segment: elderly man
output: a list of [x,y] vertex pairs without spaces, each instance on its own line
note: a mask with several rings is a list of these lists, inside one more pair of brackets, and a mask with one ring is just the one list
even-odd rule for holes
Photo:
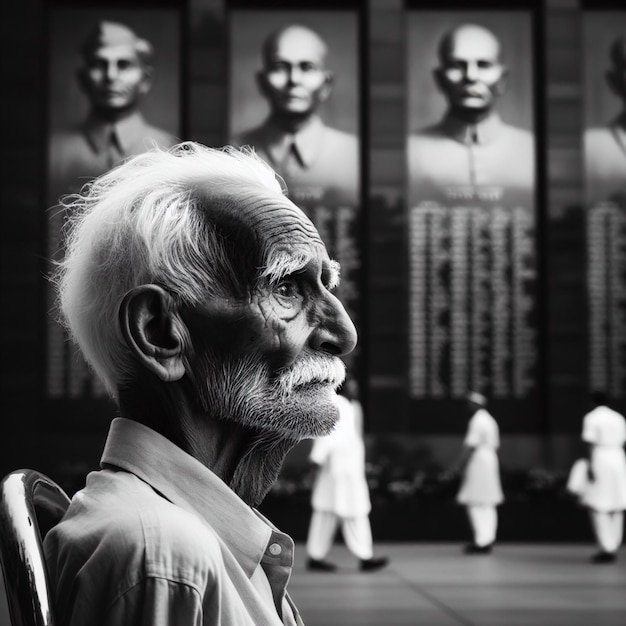
[[587,195],[590,202],[615,199],[626,204],[626,36],[620,36],[612,42],[610,49],[610,66],[606,73],[606,80],[610,89],[621,102],[621,111],[610,123],[603,127],[587,129],[584,136]]
[[335,391],[345,376],[340,357],[354,349],[357,333],[333,291],[339,272],[311,223],[283,193],[270,167],[252,155],[234,150],[218,151],[187,142],[168,152],[156,150],[139,155],[100,178],[73,205],[67,253],[57,277],[61,309],[70,333],[118,403],[121,416],[113,420],[98,471],[88,475],[86,487],[75,496],[65,517],[44,540],[59,624],[259,626],[302,623],[286,591],[293,563],[293,542],[254,510],[274,481],[285,455],[300,440],[331,431],[338,417]]
[[448,108],[442,120],[411,135],[408,142],[409,172],[413,196],[424,197],[425,190],[432,189],[440,190],[460,186],[470,189],[481,187],[500,187],[518,189],[532,189],[534,178],[534,141],[531,133],[504,123],[496,109],[499,98],[505,93],[508,70],[502,60],[502,52],[499,40],[491,31],[477,24],[462,24],[447,32],[441,39],[438,52],[439,66],[434,71],[435,82],[447,101]]
[[89,101],[89,113],[79,128],[52,133],[49,150],[51,197],[54,202],[60,194],[76,191],[89,178],[102,174],[122,159],[145,151],[153,142],[167,149],[176,143],[175,137],[168,132],[148,124],[140,111],[141,102],[151,89],[154,70],[152,66],[153,48],[149,42],[139,37],[126,25],[110,21],[100,21],[88,34],[81,47],[82,64],[77,73],[80,88]]
[[234,141],[239,145],[249,144],[284,177],[291,192],[304,197],[318,197],[323,194],[335,200],[354,204],[357,200],[359,185],[359,147],[357,138],[353,135],[325,125],[319,114],[320,107],[332,94],[333,73],[326,67],[327,47],[320,35],[306,26],[290,25],[273,33],[265,40],[262,51],[262,69],[257,75],[258,88],[270,106],[270,116],[258,127],[246,132]]

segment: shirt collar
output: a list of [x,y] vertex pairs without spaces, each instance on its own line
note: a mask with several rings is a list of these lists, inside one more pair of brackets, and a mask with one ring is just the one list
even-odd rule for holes
[[84,131],[95,152],[99,153],[105,150],[108,146],[108,142],[112,131],[115,131],[118,144],[123,154],[127,155],[131,153],[131,147],[146,136],[146,122],[142,115],[139,111],[135,111],[126,117],[114,123],[105,122],[92,114],[89,115],[84,125]]
[[453,139],[465,145],[472,143],[482,145],[491,143],[498,135],[502,125],[502,121],[498,113],[494,112],[484,120],[477,124],[471,125],[449,113],[445,116],[440,125],[444,133]]
[[321,147],[323,139],[324,124],[319,116],[314,116],[296,133],[287,133],[270,119],[267,123],[268,143],[267,151],[274,163],[283,163],[292,144],[296,147],[300,161],[305,168],[309,168],[315,161]]
[[[234,556],[249,577],[267,556],[269,544],[279,540],[281,544],[291,544],[289,558],[293,560],[293,542],[290,537],[276,530],[253,509],[246,504],[216,475],[197,460],[157,432],[142,424],[125,418],[115,418],[111,425],[100,464],[116,466],[137,476],[173,503],[198,515],[212,527]],[[289,555],[282,554],[283,560]]]

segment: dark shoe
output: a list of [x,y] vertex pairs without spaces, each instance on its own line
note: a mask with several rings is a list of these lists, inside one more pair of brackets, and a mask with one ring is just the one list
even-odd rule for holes
[[611,563],[615,561],[617,557],[616,553],[611,552],[607,552],[601,551],[591,557],[591,562],[595,564],[600,564]]
[[370,572],[378,570],[384,568],[388,564],[389,560],[387,557],[375,557],[377,558],[363,559],[359,560],[359,567],[360,571],[366,572]]
[[464,554],[487,554],[491,553],[493,547],[493,543],[483,546],[479,546],[475,543],[471,543],[464,547]]
[[334,572],[337,568],[337,566],[329,562],[323,560],[319,560],[311,558],[308,558],[306,566],[308,570],[312,571],[329,572]]

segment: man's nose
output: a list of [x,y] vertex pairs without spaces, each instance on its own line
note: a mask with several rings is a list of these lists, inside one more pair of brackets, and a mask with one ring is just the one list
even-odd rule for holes
[[477,63],[473,62],[468,62],[466,66],[465,74],[466,80],[472,82],[477,80],[478,76],[478,67]]
[[289,70],[288,78],[289,84],[299,84],[301,81],[302,73],[299,67],[295,66],[291,66]]
[[350,353],[355,347],[357,343],[357,331],[352,321],[341,302],[334,295],[329,294],[321,312],[321,318],[310,339],[310,348],[335,356],[344,356]]
[[118,73],[118,68],[116,63],[107,63],[105,71],[106,73],[106,78],[109,82],[113,80],[117,77]]

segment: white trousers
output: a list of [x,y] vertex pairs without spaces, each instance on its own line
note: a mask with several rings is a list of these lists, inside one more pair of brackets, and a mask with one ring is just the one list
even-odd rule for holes
[[467,510],[470,523],[473,531],[474,543],[480,547],[488,545],[495,541],[498,521],[496,505],[467,505]]
[[354,517],[342,518],[331,512],[313,510],[309,527],[306,547],[308,556],[317,560],[323,560],[330,550],[339,524],[341,525],[341,532],[347,547],[357,558],[365,560],[372,558],[373,554],[373,542],[370,523],[367,515]]
[[602,512],[591,510],[591,519],[597,543],[601,550],[605,552],[612,553],[617,551],[622,543],[623,533],[623,511]]

